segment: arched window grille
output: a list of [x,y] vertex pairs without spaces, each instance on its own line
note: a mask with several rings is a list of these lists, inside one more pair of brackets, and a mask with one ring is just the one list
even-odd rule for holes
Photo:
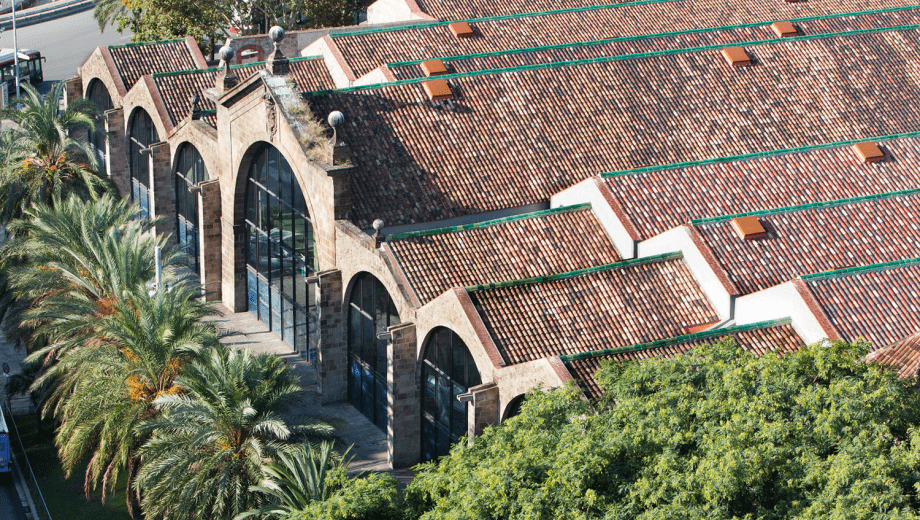
[[400,320],[394,304],[380,281],[372,275],[364,273],[355,282],[349,299],[348,316],[349,329],[348,340],[349,367],[348,386],[349,399],[352,405],[359,410],[381,429],[386,429],[387,387],[386,379],[387,357],[387,339],[378,338],[378,334],[386,331],[389,326],[399,324]]
[[132,200],[139,205],[144,218],[150,218],[150,193],[149,184],[150,172],[149,151],[143,151],[159,141],[158,133],[149,115],[144,110],[138,109],[131,120],[129,131],[129,165],[131,180]]
[[113,105],[107,89],[100,79],[93,79],[87,91],[87,99],[93,103],[96,109],[96,132],[90,133],[87,140],[93,145],[96,152],[96,158],[99,164],[99,172],[105,172],[106,166],[106,139],[103,113],[107,110],[112,109]]
[[311,361],[315,360],[317,336],[317,311],[314,291],[309,286],[306,280],[316,270],[315,257],[314,231],[301,189],[288,162],[277,149],[269,145],[263,145],[256,152],[249,169],[246,185],[246,203],[245,220],[248,233],[247,264],[248,306],[251,311],[298,352],[307,352]]
[[198,201],[198,194],[190,191],[191,187],[203,181],[208,180],[208,174],[202,157],[195,147],[187,143],[181,146],[177,154],[175,176],[175,203],[177,214],[177,224],[176,235],[179,245],[186,253],[189,265],[197,274],[201,272],[199,244],[199,231],[200,227]]
[[424,460],[433,460],[448,453],[450,446],[467,433],[467,423],[468,403],[459,401],[456,396],[467,392],[469,388],[481,384],[479,372],[468,349],[456,333],[444,327],[440,327],[434,330],[424,346],[424,355],[422,369],[422,430],[421,435],[422,455]]

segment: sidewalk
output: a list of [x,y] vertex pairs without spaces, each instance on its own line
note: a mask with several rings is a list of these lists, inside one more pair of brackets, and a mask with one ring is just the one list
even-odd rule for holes
[[[95,4],[95,0],[57,0],[49,1],[39,0],[37,5],[20,11],[17,8],[16,17],[17,28],[20,28],[56,19],[93,8]],[[0,15],[0,28],[7,30],[12,29],[12,13]]]

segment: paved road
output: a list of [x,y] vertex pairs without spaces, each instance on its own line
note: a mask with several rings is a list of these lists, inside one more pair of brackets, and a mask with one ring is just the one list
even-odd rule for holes
[[27,520],[26,514],[12,482],[7,480],[10,478],[6,476],[0,480],[0,518],[11,520]]
[[[97,46],[126,43],[130,42],[131,32],[119,34],[109,27],[101,34],[92,15],[92,9],[62,18],[18,29],[17,34],[19,47],[39,50],[47,59],[44,64],[44,77],[46,81],[62,80],[75,76],[77,67],[83,64]],[[0,47],[13,47],[12,31],[4,31],[0,37]]]

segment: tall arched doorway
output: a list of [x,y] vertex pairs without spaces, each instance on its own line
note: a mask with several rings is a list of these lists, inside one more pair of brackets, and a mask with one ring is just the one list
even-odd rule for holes
[[113,105],[107,89],[100,79],[93,79],[90,84],[86,94],[86,98],[93,103],[96,109],[96,115],[95,119],[96,127],[96,131],[88,134],[88,141],[93,145],[96,152],[96,158],[99,164],[99,172],[106,172],[106,137],[104,116],[104,112],[113,108]]
[[140,207],[143,216],[148,219],[151,215],[150,208],[150,171],[149,152],[141,152],[159,141],[158,134],[151,118],[144,109],[137,109],[131,119],[129,127],[129,167],[131,179],[131,186],[132,200]]
[[424,347],[424,355],[422,367],[422,414],[421,445],[423,461],[433,460],[448,453],[451,446],[467,433],[467,424],[468,403],[459,401],[456,396],[467,392],[469,388],[481,384],[480,374],[468,349],[456,333],[444,327],[439,327],[432,332]]
[[356,278],[349,298],[348,317],[348,358],[349,362],[348,393],[351,404],[382,429],[386,429],[387,389],[386,377],[387,359],[387,339],[377,337],[389,327],[401,323],[394,303],[379,280],[370,274],[364,273]]
[[199,232],[200,226],[198,204],[198,194],[192,192],[190,188],[203,181],[208,180],[208,174],[202,157],[193,145],[186,143],[181,145],[177,154],[175,173],[175,204],[177,215],[177,224],[176,235],[179,246],[184,250],[187,256],[189,266],[197,273],[201,274],[201,265],[199,241]]
[[248,233],[247,248],[247,308],[297,351],[307,353],[311,360],[315,357],[317,312],[314,292],[308,286],[306,278],[316,272],[314,231],[300,186],[288,162],[278,150],[271,145],[263,144],[255,151],[248,172],[246,186],[245,221]]

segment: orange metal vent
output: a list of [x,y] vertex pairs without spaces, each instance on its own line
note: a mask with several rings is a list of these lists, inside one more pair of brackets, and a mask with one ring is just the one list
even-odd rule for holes
[[751,65],[751,58],[742,47],[730,47],[722,49],[721,53],[728,63],[734,67],[746,65]]
[[767,233],[757,216],[745,216],[732,219],[731,224],[738,236],[743,239],[748,240],[765,237]]
[[443,62],[439,59],[430,60],[421,62],[420,66],[425,75],[427,77],[445,74],[448,72]]
[[449,86],[445,80],[431,80],[423,82],[423,87],[428,97],[432,101],[439,101],[452,98],[452,92]]
[[786,21],[779,21],[771,24],[771,28],[775,34],[779,37],[783,38],[788,37],[793,37],[798,35],[798,31],[796,27],[790,22]]
[[449,29],[456,37],[461,38],[466,38],[474,36],[474,32],[471,26],[466,22],[454,22],[449,24]]
[[874,142],[861,142],[853,145],[853,149],[859,158],[861,163],[876,162],[882,161],[885,158],[884,153]]

